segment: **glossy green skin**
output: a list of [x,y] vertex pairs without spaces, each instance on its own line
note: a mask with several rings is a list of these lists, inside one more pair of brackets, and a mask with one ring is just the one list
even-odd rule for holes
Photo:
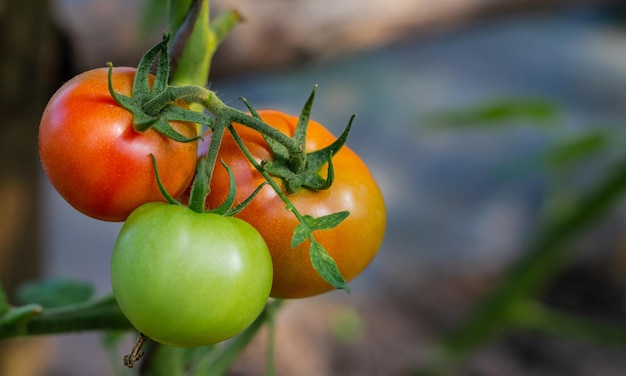
[[157,203],[147,203],[133,211],[121,229],[113,251],[111,269],[111,280],[114,294],[122,311],[136,328],[152,340],[168,345],[182,347],[195,347],[219,342],[238,334],[250,325],[261,312],[268,298],[272,283],[272,262],[266,243],[257,231],[244,220],[207,213],[197,213],[186,207]]

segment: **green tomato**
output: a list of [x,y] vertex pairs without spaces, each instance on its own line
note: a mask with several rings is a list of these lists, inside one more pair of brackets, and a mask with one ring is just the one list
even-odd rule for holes
[[186,207],[159,203],[147,203],[133,211],[123,226],[117,239],[112,256],[111,277],[113,291],[120,308],[137,330],[153,340],[170,346],[193,347],[216,343],[238,334],[250,325],[261,312],[268,298],[272,283],[273,272],[271,258],[265,241],[253,227],[243,220],[209,213],[197,213]]

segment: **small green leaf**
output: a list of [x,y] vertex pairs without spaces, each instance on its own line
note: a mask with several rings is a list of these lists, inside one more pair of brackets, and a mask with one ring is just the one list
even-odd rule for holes
[[61,278],[56,278],[43,281],[35,281],[22,284],[17,290],[17,299],[21,304],[36,303],[46,308],[50,308],[85,302],[93,296],[94,288],[92,283]]
[[534,98],[511,98],[509,99],[499,99],[484,103],[474,105],[464,108],[452,110],[445,110],[434,113],[427,117],[426,121],[432,124],[433,128],[451,129],[460,128],[474,129],[487,128],[504,128],[510,125],[515,121],[525,120],[533,122],[537,124],[544,125],[554,122],[558,117],[558,112],[556,106],[550,101]]
[[320,217],[314,218],[310,216],[305,216],[305,220],[307,224],[311,231],[318,230],[324,230],[331,229],[337,226],[345,219],[350,215],[349,211],[342,211]]
[[[291,248],[295,248],[304,242],[309,236],[311,232],[306,223],[299,223],[294,230],[294,232],[291,241]],[[309,216],[304,215],[305,221],[307,217],[312,218]]]
[[309,249],[311,262],[313,267],[323,279],[336,289],[341,289],[350,294],[350,289],[340,272],[335,261],[333,259],[327,252],[320,243],[313,241]]
[[549,148],[545,157],[548,164],[552,166],[557,167],[576,162],[600,152],[605,148],[611,135],[607,133],[601,133],[592,131],[568,140],[559,143]]

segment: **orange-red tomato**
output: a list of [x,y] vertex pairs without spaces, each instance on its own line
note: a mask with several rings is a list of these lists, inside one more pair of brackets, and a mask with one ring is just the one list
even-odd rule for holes
[[[165,187],[172,195],[178,195],[188,186],[195,172],[197,142],[181,143],[168,138],[151,129],[141,133],[134,130],[131,113],[118,105],[108,92],[108,68],[99,68],[82,73],[65,83],[52,97],[44,110],[39,129],[39,150],[43,168],[53,186],[70,205],[90,217],[108,221],[123,221],[134,209],[147,202],[164,200],[158,187],[149,154],[154,154]],[[119,67],[113,70],[113,87],[119,93],[130,96],[136,69]],[[171,122],[173,128],[187,137],[194,137],[197,131],[195,124]]]
[[[349,282],[363,271],[373,259],[381,244],[385,230],[386,212],[382,193],[366,165],[351,149],[344,145],[333,158],[335,176],[333,185],[328,190],[316,191],[304,188],[288,197],[302,214],[317,217],[346,210],[351,214],[334,229],[314,231],[315,239],[320,242],[336,262],[344,278]],[[323,280],[312,267],[308,250],[310,244],[308,240],[296,248],[291,247],[290,242],[298,220],[291,212],[285,209],[285,205],[270,186],[265,186],[246,208],[237,215],[254,226],[266,241],[271,252],[274,270],[274,277],[271,296],[278,298],[296,298],[312,296],[331,290],[332,286]],[[246,159],[228,132],[222,143],[218,157],[232,169],[237,183],[237,202],[244,200],[265,180]],[[259,133],[247,127],[235,124],[237,131],[257,161],[272,160],[273,156],[267,144]],[[207,203],[208,208],[215,208],[224,200],[230,186],[226,170],[218,166],[215,170]],[[318,122],[310,120],[306,140],[306,151],[318,150],[332,143],[336,138]],[[286,134],[292,136],[299,118],[272,110],[263,110],[258,112],[264,121]],[[326,165],[319,172],[323,178],[326,174]]]

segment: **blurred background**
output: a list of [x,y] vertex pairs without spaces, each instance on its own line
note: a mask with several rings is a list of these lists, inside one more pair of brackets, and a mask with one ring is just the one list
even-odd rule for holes
[[[614,171],[626,152],[626,7],[621,1],[449,0],[336,1],[331,0],[212,1],[212,12],[235,7],[246,19],[218,52],[212,72],[211,86],[226,103],[244,109],[237,99],[243,95],[257,108],[275,108],[296,115],[315,84],[320,85],[312,117],[339,134],[353,112],[358,115],[348,145],[364,158],[382,187],[388,209],[388,228],[381,251],[368,269],[352,283],[352,295],[335,292],[318,297],[288,302],[279,314],[276,355],[279,375],[390,375],[410,373],[422,364],[442,337],[461,323],[480,299],[493,290],[554,216],[578,206],[586,190]],[[6,0],[0,2],[0,104],[5,118],[0,129],[0,279],[12,298],[17,285],[31,279],[62,277],[93,282],[100,296],[110,292],[109,259],[120,224],[99,222],[74,211],[59,197],[42,174],[37,155],[37,126],[44,104],[57,87],[77,73],[107,64],[135,66],[145,50],[159,40],[164,23],[146,21],[145,3],[138,0]],[[567,240],[567,261],[548,278],[540,297],[547,304],[605,323],[626,324],[623,303],[626,262],[622,260],[626,207],[618,199],[592,223]],[[485,343],[461,364],[458,375],[621,375],[626,368],[626,346],[561,337],[528,330],[513,330]],[[6,341],[0,347],[0,375],[118,375],[120,358],[104,350],[100,332]],[[262,333],[236,364],[232,375],[262,375],[266,332]]]

